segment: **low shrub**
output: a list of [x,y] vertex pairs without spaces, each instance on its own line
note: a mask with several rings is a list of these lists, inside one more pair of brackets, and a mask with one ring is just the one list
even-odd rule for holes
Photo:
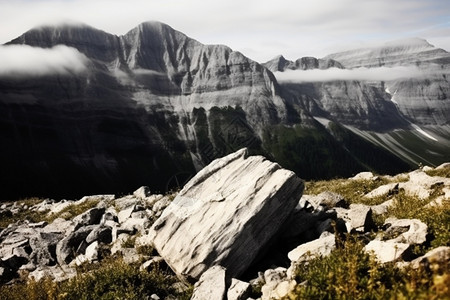
[[442,265],[434,265],[428,268],[410,269],[412,268],[399,269],[393,263],[383,264],[379,263],[373,255],[364,251],[362,242],[353,237],[348,237],[341,248],[336,249],[329,256],[315,258],[297,268],[295,280],[299,283],[286,299],[448,299],[450,295],[450,267],[449,263]]
[[0,287],[0,299],[8,300],[25,299],[29,300],[52,299],[78,299],[149,299],[152,294],[156,294],[163,299],[171,295],[176,299],[189,299],[192,293],[192,287],[187,287],[185,291],[179,291],[172,285],[177,282],[176,276],[172,274],[157,268],[150,271],[139,270],[139,266],[127,264],[119,257],[110,257],[97,264],[97,268],[89,268],[93,271],[81,272],[75,277],[69,280],[57,283],[48,278],[37,281],[32,279],[24,282],[8,286],[4,286]]

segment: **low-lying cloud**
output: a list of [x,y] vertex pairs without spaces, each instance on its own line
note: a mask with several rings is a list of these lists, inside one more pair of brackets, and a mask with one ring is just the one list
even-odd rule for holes
[[279,82],[291,82],[295,83],[308,82],[348,81],[354,80],[363,81],[390,81],[405,78],[416,78],[425,76],[425,72],[416,67],[404,67],[400,66],[398,67],[389,67],[367,68],[344,69],[332,68],[324,70],[317,69],[311,70],[288,70],[284,72],[275,72],[274,74]]
[[0,46],[0,77],[15,77],[40,76],[56,74],[64,75],[84,72],[87,68],[88,58],[84,55],[74,48],[61,45],[54,46],[53,48],[45,48],[33,47],[26,45],[8,45],[4,46]]

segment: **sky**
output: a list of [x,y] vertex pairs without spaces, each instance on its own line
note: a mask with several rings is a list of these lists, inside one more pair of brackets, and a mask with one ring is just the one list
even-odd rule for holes
[[416,37],[424,38],[437,47],[450,51],[450,0],[286,0],[220,0],[126,0],[0,0],[0,44],[6,43],[30,29],[43,24],[56,24],[62,21],[71,21],[82,22],[102,30],[119,35],[124,34],[139,24],[146,21],[161,21],[197,40],[205,44],[224,44],[258,62],[265,62],[281,54],[286,58],[292,60],[305,56],[323,57],[328,54],[345,50],[364,47],[403,38]]

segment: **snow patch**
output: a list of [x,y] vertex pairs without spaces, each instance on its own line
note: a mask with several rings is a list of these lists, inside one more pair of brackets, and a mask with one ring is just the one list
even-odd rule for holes
[[395,96],[397,92],[397,90],[392,94],[389,89],[390,88],[386,88],[385,91],[387,93],[390,95],[391,95],[391,100],[394,104],[398,105],[398,103],[395,99]]
[[438,140],[429,134],[427,133],[422,129],[418,126],[414,124],[411,123],[412,127],[421,134],[426,137],[437,142]]
[[319,117],[312,117],[322,125],[325,127],[328,127],[328,124],[333,121],[330,120],[325,118]]

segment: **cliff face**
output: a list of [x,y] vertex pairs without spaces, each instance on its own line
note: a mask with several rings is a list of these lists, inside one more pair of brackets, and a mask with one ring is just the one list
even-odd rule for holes
[[424,40],[416,38],[396,41],[388,43],[382,46],[366,49],[362,49],[329,55],[325,58],[338,60],[348,69],[366,67],[364,68],[385,67],[393,68],[402,66],[416,68],[411,75],[404,78],[386,82],[385,89],[390,95],[389,97],[403,115],[411,122],[420,125],[435,125],[440,126],[449,124],[450,106],[449,92],[450,88],[448,77],[450,73],[450,54],[444,50],[435,47]]
[[[421,163],[438,164],[443,157],[447,157],[450,144],[449,108],[450,102],[449,96],[450,54],[433,46],[421,39],[409,39],[388,43],[382,46],[337,53],[326,56],[322,61],[337,61],[342,69],[338,72],[335,64],[332,69],[324,68],[320,71],[320,64],[313,64],[312,68],[294,68],[292,63],[279,56],[265,64],[270,70],[281,72],[288,70],[315,70],[316,74],[309,79],[304,74],[301,81],[295,79],[281,82],[281,86],[286,96],[297,107],[301,107],[325,125],[331,121],[342,125],[359,136],[370,141],[413,164]],[[342,76],[342,80],[336,80],[336,74]],[[356,74],[363,75],[360,79]]]
[[369,48],[364,48],[331,54],[325,57],[325,59],[333,59],[338,61],[346,68],[369,67],[408,65],[415,64],[424,65],[444,62],[448,63],[449,55],[445,50],[437,48],[430,44],[425,40],[417,38],[412,38],[410,39],[398,40],[386,43],[383,45],[376,46]]
[[[138,26],[122,36],[116,36],[85,25],[34,28],[6,45],[26,45],[47,49],[61,44],[78,50],[86,59],[84,72],[47,73],[43,75],[15,76],[0,76],[0,143],[5,146],[0,148],[0,176],[6,187],[3,198],[38,195],[58,197],[73,197],[95,193],[128,192],[141,185],[149,185],[156,191],[164,192],[180,185],[213,159],[247,146],[251,153],[265,154],[307,179],[350,175],[367,168],[380,172],[399,172],[409,167],[394,151],[376,143],[360,132],[380,132],[408,128],[410,120],[435,124],[445,124],[448,107],[448,81],[431,80],[427,91],[409,79],[397,82],[372,82],[350,81],[291,84],[279,84],[271,71],[343,69],[346,63],[331,58],[319,59],[308,57],[291,62],[281,57],[262,65],[225,46],[219,45],[204,45],[162,23],[148,22]],[[336,125],[332,131],[324,120],[331,120]],[[442,135],[447,134],[440,126],[437,131]],[[354,146],[362,143],[363,152]],[[446,61],[441,57],[439,61],[444,65]],[[422,114],[425,106],[429,114]],[[424,106],[423,97],[429,98]]]
[[341,69],[343,68],[342,64],[337,61],[333,59],[318,59],[314,57],[303,57],[298,59],[294,62],[286,59],[281,55],[263,64],[268,69],[273,72],[291,70],[305,70],[322,69],[320,70],[331,68],[337,68]]
[[247,140],[249,148],[260,149],[260,137],[264,126],[289,119],[284,101],[278,94],[278,84],[269,70],[225,46],[204,45],[161,23],[151,22],[142,24],[120,37],[84,25],[40,28],[31,30],[7,44],[23,44],[35,47],[48,48],[62,44],[76,49],[88,58],[88,71],[81,74],[52,74],[44,76],[0,78],[0,126],[5,134],[1,136],[2,149],[1,158],[3,166],[1,176],[10,188],[11,195],[26,196],[28,189],[43,195],[48,193],[57,197],[68,192],[77,194],[112,191],[127,191],[150,180],[157,189],[163,191],[193,175],[196,170],[216,157],[241,146],[240,140]]

